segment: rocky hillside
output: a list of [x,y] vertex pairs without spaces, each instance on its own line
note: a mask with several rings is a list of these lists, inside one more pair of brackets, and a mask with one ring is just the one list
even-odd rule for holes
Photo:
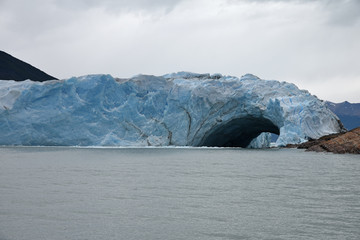
[[51,76],[40,70],[6,53],[7,52],[0,51],[0,80],[8,80],[23,81],[29,79],[35,81],[43,82],[44,81],[56,79],[55,77]]

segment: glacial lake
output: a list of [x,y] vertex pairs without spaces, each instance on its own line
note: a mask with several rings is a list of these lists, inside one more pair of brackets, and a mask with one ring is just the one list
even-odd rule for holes
[[85,148],[60,147],[0,147],[0,240],[96,240],[101,239],[148,240],[197,239],[201,240],[244,239],[360,239],[360,155],[337,155],[329,153],[314,153],[293,149],[252,150],[229,148]]

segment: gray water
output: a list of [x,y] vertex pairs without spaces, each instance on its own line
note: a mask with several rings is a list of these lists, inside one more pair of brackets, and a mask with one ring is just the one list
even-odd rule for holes
[[360,157],[356,155],[339,155],[319,153],[310,153],[292,149],[275,149],[269,150],[148,148],[110,149],[1,147],[0,152],[0,240],[13,240],[116,239],[136,240],[169,239],[232,239],[360,239]]

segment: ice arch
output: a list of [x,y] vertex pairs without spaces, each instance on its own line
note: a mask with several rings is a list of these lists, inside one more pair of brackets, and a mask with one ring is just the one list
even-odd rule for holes
[[0,145],[37,145],[122,146],[225,146],[247,147],[250,142],[251,147],[260,148],[270,146],[268,134],[259,134],[263,132],[271,132],[279,135],[276,145],[281,146],[303,142],[310,138],[315,139],[328,134],[342,131],[343,127],[336,116],[327,108],[325,104],[307,91],[298,89],[294,84],[283,82],[262,80],[255,76],[247,74],[240,78],[228,76],[181,72],[162,76],[139,75],[128,79],[115,79],[109,75],[91,75],[63,80],[39,83],[30,81],[19,82],[9,81],[0,81]]
[[258,137],[261,133],[266,132],[274,133],[279,135],[279,128],[275,125],[269,120],[265,118],[259,118],[248,116],[231,120],[226,123],[220,125],[210,131],[204,137],[202,141],[199,145],[201,146],[218,147],[247,147],[254,138]]

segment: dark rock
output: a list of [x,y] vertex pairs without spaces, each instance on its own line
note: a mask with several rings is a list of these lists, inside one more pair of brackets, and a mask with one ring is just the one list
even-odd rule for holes
[[29,79],[33,81],[38,81],[42,82],[44,81],[57,79],[55,77],[51,76],[40,70],[2,51],[0,51],[0,80],[8,80],[23,81]]

